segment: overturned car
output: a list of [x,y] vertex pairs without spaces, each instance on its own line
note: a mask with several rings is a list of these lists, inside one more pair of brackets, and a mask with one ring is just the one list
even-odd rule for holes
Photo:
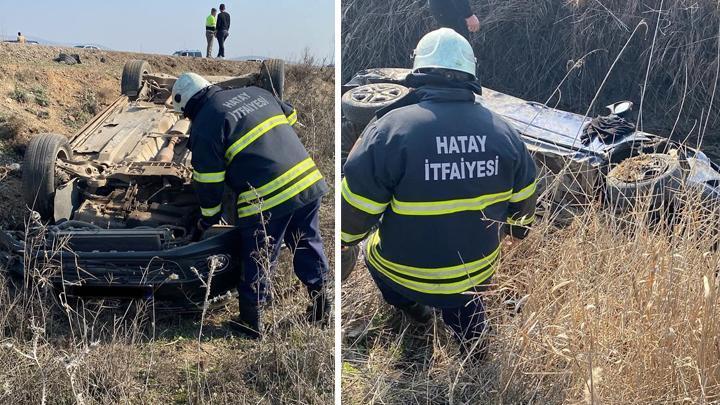
[[[200,210],[192,185],[191,155],[187,145],[191,123],[173,111],[170,96],[176,78],[167,74],[153,73],[149,64],[141,59],[125,63],[121,81],[121,95],[70,138],[59,134],[41,134],[32,139],[28,146],[23,163],[22,189],[25,202],[33,211],[26,230],[0,232],[0,246],[8,269],[20,277],[32,269],[52,267],[51,280],[69,295],[97,297],[152,298],[159,301],[172,302],[173,307],[201,308],[206,298],[225,296],[236,284],[236,261],[231,253],[236,249],[233,223],[235,214],[230,207],[224,215],[225,225],[216,225],[204,232],[196,228]],[[262,87],[282,98],[284,85],[284,63],[278,59],[262,62],[259,72],[236,77],[208,76],[208,80],[222,88]]]
[[[591,119],[488,89],[483,87],[483,94],[476,97],[484,106],[503,117],[516,128],[533,156],[538,172],[538,215],[552,215],[553,220],[568,219],[594,201],[600,201],[617,212],[627,212],[641,202],[651,205],[641,207],[657,211],[677,208],[676,191],[681,187],[688,187],[697,192],[707,207],[717,210],[720,204],[720,167],[709,159],[703,152],[666,138],[636,130],[630,119],[632,102],[622,102],[609,106],[610,112],[608,116]],[[358,138],[379,109],[391,104],[409,93],[406,79],[410,71],[406,69],[380,68],[360,71],[342,87],[342,122],[341,145],[343,163]]]

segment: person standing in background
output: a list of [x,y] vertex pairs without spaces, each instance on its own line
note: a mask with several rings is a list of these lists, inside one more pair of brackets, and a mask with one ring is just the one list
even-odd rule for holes
[[229,34],[230,22],[230,15],[225,10],[225,4],[220,4],[219,9],[220,13],[217,17],[216,34],[219,46],[219,49],[217,57],[220,58],[225,58],[225,50],[224,45],[225,41]]
[[21,44],[25,44],[26,42],[26,38],[20,33],[22,32],[18,32],[17,35],[17,42]]
[[207,59],[211,57],[212,49],[216,33],[216,18],[217,10],[214,8],[212,8],[210,13],[211,14],[207,16],[205,25],[206,29],[206,38],[207,42],[206,55]]
[[430,11],[437,22],[441,27],[451,28],[464,37],[469,40],[469,32],[478,32],[480,25],[478,17],[473,13],[468,0],[429,0]]

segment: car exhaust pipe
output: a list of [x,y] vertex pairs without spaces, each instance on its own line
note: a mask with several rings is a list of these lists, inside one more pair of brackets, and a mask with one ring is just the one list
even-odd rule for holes
[[175,146],[180,140],[182,135],[186,135],[189,131],[190,125],[190,121],[186,119],[181,119],[176,122],[168,131],[167,133],[174,136],[169,139],[166,144],[158,153],[155,158],[155,161],[162,162],[170,162],[173,160],[175,152],[174,150]]

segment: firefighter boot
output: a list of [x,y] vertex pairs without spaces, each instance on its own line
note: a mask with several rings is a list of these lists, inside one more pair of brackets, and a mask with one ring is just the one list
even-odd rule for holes
[[415,302],[415,303],[399,306],[398,307],[404,314],[414,321],[421,324],[426,324],[432,319],[433,313],[432,309],[430,307]]
[[262,311],[256,302],[251,303],[241,299],[239,301],[239,306],[240,314],[229,322],[229,326],[235,331],[251,339],[258,339],[262,337]]

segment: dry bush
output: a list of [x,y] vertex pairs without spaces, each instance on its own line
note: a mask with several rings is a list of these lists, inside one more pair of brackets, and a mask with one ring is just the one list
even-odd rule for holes
[[25,125],[20,118],[14,115],[7,116],[3,115],[0,115],[0,141],[7,142],[11,144],[19,135],[23,129]]
[[692,190],[680,190],[675,197],[684,201],[676,215],[650,215],[646,206],[639,206],[633,213],[613,214],[599,205],[588,207],[566,227],[558,228],[545,219],[536,225],[527,239],[506,247],[492,288],[484,296],[491,327],[491,356],[479,366],[462,357],[438,315],[429,329],[410,324],[383,302],[364,268],[343,286],[343,398],[349,403],[656,403],[684,402],[703,403],[720,401],[720,325],[715,318],[720,307],[718,234],[719,204],[700,200]]
[[[520,97],[543,102],[551,98],[551,104],[568,110],[584,114],[606,73],[635,28],[640,24],[645,24],[632,39],[593,106],[592,114],[604,112],[602,106],[624,99],[643,102],[642,129],[658,131],[677,139],[705,137],[706,144],[712,147],[713,156],[720,158],[718,104],[712,97],[718,74],[720,11],[715,1],[655,0],[565,1],[558,0],[477,0],[470,2],[481,21],[481,31],[471,37],[477,56],[483,85]],[[436,25],[427,8],[425,0],[343,0],[342,41],[343,81],[347,81],[357,70],[373,67],[410,67],[410,55],[418,39]],[[649,71],[647,86],[642,86]]]
[[[333,398],[332,324],[326,330],[309,325],[303,318],[307,297],[305,290],[291,273],[291,254],[285,253],[277,271],[267,276],[274,303],[265,310],[266,336],[262,341],[250,341],[235,337],[223,325],[230,313],[236,311],[236,306],[228,303],[227,311],[209,311],[207,320],[197,315],[163,313],[149,301],[87,301],[67,298],[48,281],[59,273],[59,269],[48,264],[35,262],[28,253],[25,266],[32,271],[21,281],[0,271],[0,403],[76,403],[93,404],[182,402],[195,404],[267,401],[271,403],[326,403]],[[30,237],[28,246],[36,246]]]

